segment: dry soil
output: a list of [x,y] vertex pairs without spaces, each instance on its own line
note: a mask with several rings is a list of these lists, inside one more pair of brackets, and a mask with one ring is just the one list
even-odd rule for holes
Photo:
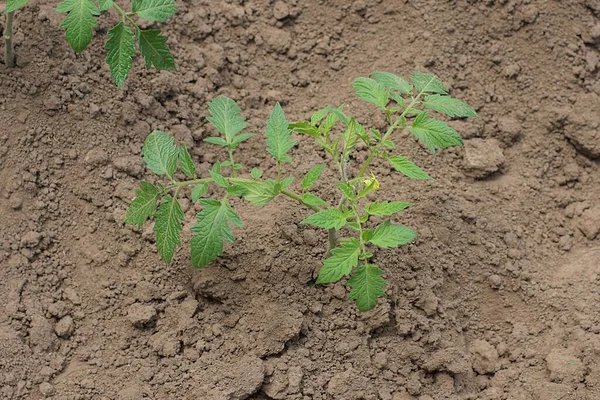
[[[90,50],[76,56],[65,42],[53,1],[35,0],[15,16],[18,69],[0,68],[0,399],[108,400],[167,399],[220,400],[224,399],[541,400],[600,400],[600,19],[599,0],[209,0],[178,1],[179,13],[164,26],[179,67],[176,72],[146,71],[139,59],[123,91],[113,87],[104,58],[103,40],[96,38]],[[165,129],[191,148],[202,175],[223,153],[201,140],[213,132],[206,122],[207,101],[220,93],[238,100],[254,132],[263,132],[265,117],[279,100],[291,120],[302,119],[321,106],[343,104],[363,122],[379,128],[385,122],[375,109],[356,100],[348,83],[377,69],[408,75],[417,70],[439,74],[453,94],[475,106],[479,118],[451,123],[467,139],[465,148],[443,151],[433,158],[413,138],[403,137],[403,152],[424,167],[436,180],[422,183],[401,178],[384,165],[376,166],[384,197],[416,204],[397,220],[417,230],[420,238],[411,246],[379,252],[377,259],[389,279],[388,295],[375,311],[362,315],[349,300],[344,285],[316,286],[312,283],[325,251],[326,233],[298,224],[308,211],[282,197],[260,210],[238,201],[236,205],[246,224],[225,254],[205,270],[192,271],[188,252],[189,224],[172,265],[163,264],[154,250],[150,225],[138,230],[120,223],[139,179],[155,179],[140,161],[141,145],[151,129]],[[292,152],[297,164],[287,170],[299,179],[310,166],[327,158],[304,138]],[[260,137],[241,146],[242,162],[270,173],[274,167]],[[97,36],[103,36],[117,15],[102,16]],[[322,197],[333,198],[332,188],[323,183],[317,188]],[[198,208],[184,201],[189,222]]]

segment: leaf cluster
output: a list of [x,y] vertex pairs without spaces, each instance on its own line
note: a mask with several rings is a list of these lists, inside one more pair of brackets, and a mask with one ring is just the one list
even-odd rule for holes
[[[104,12],[113,10],[119,14],[121,20],[108,31],[108,38],[105,45],[107,52],[106,61],[109,66],[114,83],[122,88],[133,65],[133,61],[138,49],[144,59],[147,68],[153,67],[159,70],[175,70],[175,63],[174,58],[166,42],[168,37],[161,35],[161,30],[140,28],[133,18],[137,17],[149,22],[164,22],[176,14],[177,8],[174,0],[132,0],[131,4],[132,10],[127,13],[112,0],[64,0],[56,7],[56,12],[66,14],[61,26],[65,31],[66,38],[75,52],[81,52],[88,48],[93,38],[95,29],[98,25],[98,17]],[[7,0],[5,13],[13,12],[25,6],[30,0]]]
[[[345,114],[343,107],[326,107],[315,112],[305,121],[289,122],[279,102],[271,112],[262,135],[268,154],[274,159],[275,171],[269,178],[258,167],[249,170],[234,160],[234,151],[247,140],[258,135],[245,131],[247,124],[236,101],[220,95],[209,103],[208,121],[214,128],[215,135],[204,140],[224,149],[228,157],[214,164],[207,177],[198,177],[193,160],[185,146],[178,147],[172,137],[161,131],[154,131],[147,137],[143,149],[143,158],[148,168],[157,175],[166,177],[164,185],[142,182],[127,212],[125,223],[140,225],[153,218],[158,252],[165,261],[170,262],[178,245],[184,218],[179,201],[182,190],[189,187],[192,201],[200,206],[196,224],[192,227],[191,258],[194,267],[204,268],[223,253],[225,244],[234,242],[233,228],[243,226],[242,220],[231,205],[230,198],[240,197],[256,206],[263,206],[282,195],[302,204],[312,211],[301,223],[330,231],[330,248],[317,277],[316,284],[329,284],[348,278],[349,296],[361,311],[371,310],[385,294],[384,271],[374,262],[378,249],[396,248],[413,242],[417,235],[413,230],[394,221],[398,215],[412,205],[408,201],[380,200],[382,185],[371,170],[372,163],[379,159],[407,178],[424,181],[432,179],[430,175],[405,156],[398,153],[393,134],[399,130],[407,130],[431,152],[462,144],[462,138],[445,121],[431,117],[432,112],[463,118],[475,116],[475,111],[465,103],[448,95],[448,91],[439,78],[431,74],[414,73],[409,80],[387,72],[376,72],[367,77],[358,78],[352,84],[358,97],[382,110],[390,124],[385,132],[363,126],[356,119]],[[292,133],[310,137],[328,155],[329,161],[312,166],[304,175],[298,185],[293,185],[293,176],[282,176],[283,165],[293,162],[293,150],[298,143]],[[337,176],[330,183],[338,188],[339,197],[329,202],[318,196],[313,189],[322,177]],[[360,142],[368,151],[368,156],[361,158],[356,151]],[[211,188],[211,197],[205,197]]]

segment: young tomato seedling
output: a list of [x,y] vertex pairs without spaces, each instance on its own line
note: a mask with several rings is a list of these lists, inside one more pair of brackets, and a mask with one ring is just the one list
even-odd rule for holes
[[[167,37],[161,35],[160,30],[152,29],[141,29],[133,18],[137,17],[150,22],[164,22],[178,11],[174,0],[131,0],[132,11],[125,11],[112,0],[63,0],[55,10],[59,13],[67,13],[61,26],[66,32],[66,38],[75,52],[82,52],[88,47],[92,40],[97,23],[97,19],[101,13],[113,9],[120,17],[120,21],[108,31],[108,38],[105,47],[108,51],[106,59],[114,82],[118,87],[122,87],[133,65],[133,58],[136,54],[136,42],[140,52],[145,59],[146,67],[154,67],[159,70],[175,70],[175,64],[174,59],[166,43]],[[12,24],[14,12],[27,4],[30,0],[7,0],[5,12],[6,16],[6,22],[4,34],[5,42],[5,65],[12,67],[15,63],[12,41]]]
[[[281,105],[277,103],[266,123],[265,137],[268,151],[275,163],[275,176],[266,179],[258,168],[251,169],[249,176],[243,176],[244,167],[235,161],[234,151],[241,143],[256,135],[244,132],[246,123],[238,105],[228,97],[220,96],[209,102],[209,121],[221,135],[205,139],[205,141],[224,148],[228,156],[226,160],[214,164],[207,177],[197,177],[194,163],[185,145],[177,147],[172,137],[162,131],[154,131],[147,137],[143,149],[143,158],[150,171],[167,177],[165,184],[142,183],[126,214],[125,223],[140,225],[151,219],[155,220],[154,229],[158,253],[169,263],[180,240],[184,215],[178,199],[184,189],[190,186],[192,202],[199,202],[202,208],[192,229],[191,260],[194,267],[203,268],[223,253],[224,242],[234,242],[232,227],[242,227],[242,221],[229,202],[230,197],[242,197],[255,206],[263,206],[281,194],[314,211],[301,222],[328,230],[329,248],[317,280],[318,284],[334,283],[348,276],[346,284],[351,288],[349,296],[362,312],[375,308],[379,297],[385,296],[383,272],[373,261],[376,248],[395,248],[412,242],[417,235],[408,227],[392,222],[391,217],[410,206],[407,202],[372,199],[380,197],[381,184],[370,170],[374,160],[381,160],[409,179],[430,180],[430,176],[406,157],[397,153],[393,136],[397,131],[407,129],[431,151],[463,145],[460,135],[444,122],[431,117],[429,111],[435,111],[450,117],[475,117],[475,111],[465,103],[449,96],[443,83],[434,75],[416,72],[409,81],[388,72],[376,72],[365,78],[358,78],[352,84],[359,98],[378,107],[386,116],[389,126],[385,132],[367,128],[338,108],[326,107],[314,113],[309,121],[288,123]],[[293,161],[290,152],[298,142],[291,137],[293,132],[311,137],[330,156],[330,163],[315,165],[305,174],[297,190],[292,189],[293,177],[283,177],[284,165]],[[333,168],[338,176],[334,183],[339,190],[339,197],[332,205],[311,191],[326,167]],[[355,149],[360,141],[368,150],[368,156],[360,161]],[[217,198],[205,198],[209,185],[219,188]],[[179,180],[183,174],[187,180]]]

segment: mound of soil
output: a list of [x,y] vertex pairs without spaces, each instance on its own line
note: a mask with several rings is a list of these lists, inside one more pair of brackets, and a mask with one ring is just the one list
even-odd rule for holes
[[[179,14],[164,26],[179,66],[177,72],[146,71],[140,59],[123,92],[112,85],[99,38],[87,52],[75,56],[68,46],[52,1],[37,0],[15,15],[18,69],[0,68],[0,393],[2,399],[297,399],[373,399],[590,400],[600,398],[600,112],[600,6],[595,0],[353,0],[244,0],[179,2]],[[412,246],[379,252],[377,259],[389,282],[388,295],[372,313],[360,314],[349,300],[344,285],[316,286],[311,284],[325,252],[326,233],[298,224],[308,211],[281,197],[260,210],[240,201],[234,203],[245,223],[225,255],[204,270],[192,271],[186,242],[171,265],[163,265],[154,249],[150,225],[138,230],[120,223],[139,179],[154,179],[139,157],[144,139],[152,129],[166,129],[189,147],[202,174],[225,155],[201,139],[213,133],[206,123],[207,101],[221,93],[239,101],[253,131],[262,133],[266,117],[279,100],[291,121],[305,118],[321,106],[345,103],[347,111],[375,128],[385,123],[377,111],[355,98],[348,83],[377,69],[409,76],[415,70],[434,72],[450,85],[451,94],[475,106],[479,118],[451,123],[467,140],[467,146],[430,156],[415,140],[405,137],[402,150],[436,178],[426,182],[403,180],[382,164],[376,168],[384,197],[416,204],[401,219],[420,234]],[[240,159],[246,166],[274,172],[262,139],[256,138],[240,146]],[[293,150],[296,182],[310,166],[327,158],[307,140]],[[116,16],[102,18],[97,34],[104,35]],[[323,183],[317,190],[327,199],[334,191]],[[198,209],[184,202],[189,222]]]

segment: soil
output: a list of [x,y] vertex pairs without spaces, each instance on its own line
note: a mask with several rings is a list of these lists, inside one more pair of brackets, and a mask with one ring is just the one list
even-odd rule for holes
[[[0,399],[202,399],[372,399],[591,400],[600,398],[600,5],[597,0],[308,0],[193,0],[179,3],[179,13],[164,26],[179,66],[176,72],[145,71],[139,58],[123,92],[112,85],[104,59],[103,41],[97,37],[90,50],[76,56],[65,42],[53,1],[35,0],[15,16],[18,69],[0,69]],[[344,285],[317,286],[311,284],[325,252],[326,233],[298,224],[308,211],[282,197],[259,210],[241,201],[234,203],[246,223],[224,255],[205,270],[192,270],[188,253],[189,227],[172,265],[163,264],[154,249],[150,225],[138,230],[120,223],[139,179],[154,179],[140,161],[142,142],[152,129],[165,129],[189,146],[202,174],[223,155],[201,139],[213,133],[206,123],[207,101],[221,93],[239,101],[253,131],[260,132],[275,101],[281,101],[290,120],[302,119],[321,106],[342,104],[363,122],[381,128],[384,118],[354,96],[348,83],[377,69],[408,75],[417,70],[436,73],[451,87],[451,94],[475,106],[479,118],[451,123],[467,140],[466,148],[446,150],[433,157],[407,136],[402,149],[436,179],[430,182],[404,180],[382,165],[375,168],[385,197],[415,203],[399,220],[419,232],[419,239],[410,246],[378,253],[377,262],[386,271],[388,295],[372,313],[360,314],[349,300]],[[304,138],[292,152],[297,164],[287,170],[299,179],[310,166],[327,158]],[[244,165],[274,172],[262,139],[240,146]],[[102,17],[97,33],[102,36],[117,16]],[[322,183],[317,191],[326,198],[334,196],[330,187]],[[184,201],[189,222],[197,210]]]

